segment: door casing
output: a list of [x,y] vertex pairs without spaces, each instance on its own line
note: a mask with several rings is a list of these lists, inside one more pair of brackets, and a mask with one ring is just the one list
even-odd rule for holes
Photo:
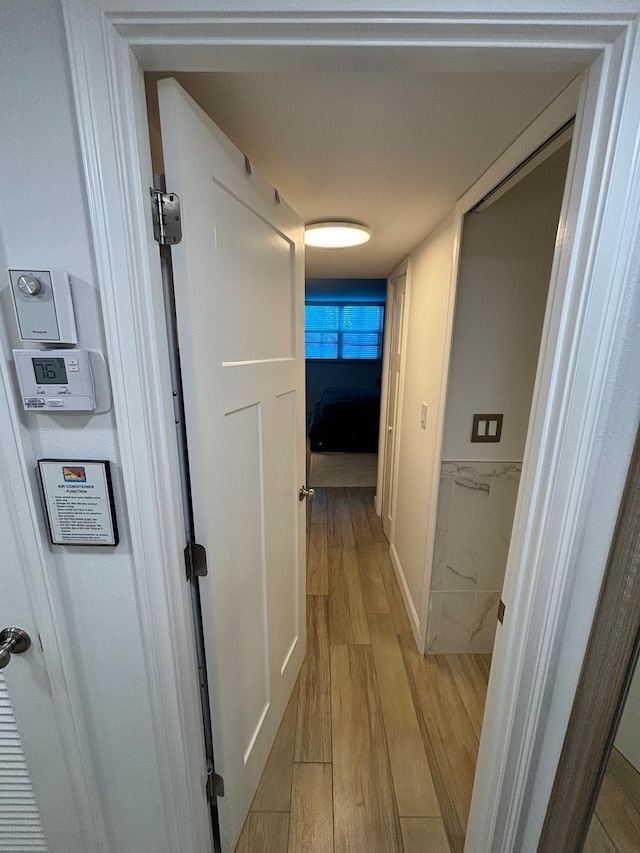
[[[564,246],[553,265],[558,297],[551,304],[546,341],[555,358],[544,365],[536,392],[512,548],[513,560],[528,567],[526,584],[522,572],[510,572],[505,592],[508,608],[504,629],[498,635],[467,840],[467,851],[533,849],[541,827],[582,658],[634,436],[637,405],[619,403],[622,391],[633,401],[640,399],[640,372],[630,331],[639,310],[628,289],[635,237],[640,221],[638,129],[640,125],[640,53],[637,3],[577,2],[566,17],[548,0],[512,3],[508,15],[499,4],[449,2],[444,14],[435,3],[416,1],[408,11],[390,10],[380,3],[297,3],[296,10],[227,0],[212,11],[173,0],[110,0],[62,0],[105,322],[139,590],[139,603],[154,684],[156,729],[164,768],[165,809],[176,849],[207,850],[206,813],[198,783],[201,764],[199,722],[188,706],[196,675],[190,669],[188,600],[176,566],[176,516],[156,495],[179,495],[175,464],[160,464],[174,454],[168,373],[166,365],[159,268],[146,201],[151,174],[140,69],[213,70],[238,60],[260,62],[251,52],[251,44],[276,53],[286,41],[290,57],[315,48],[365,50],[381,43],[400,52],[432,47],[430,62],[447,46],[450,58],[552,63],[555,55],[589,62],[576,133],[582,173],[574,172],[574,204],[565,210]],[[591,568],[577,588],[574,567],[580,558]],[[615,441],[608,431],[615,421]]]
[[[381,391],[381,407],[378,480],[377,487],[378,499],[377,512],[382,516],[384,531],[391,543],[395,497],[395,484],[397,480],[397,460],[401,422],[402,400],[402,390],[404,386],[405,343],[407,330],[407,318],[409,310],[409,263],[407,260],[389,277],[387,291],[386,345],[383,357],[383,381]],[[400,346],[400,363],[398,387],[394,388],[393,372],[396,368],[391,363],[394,353],[394,342]],[[404,277],[402,306],[398,305],[397,283]]]

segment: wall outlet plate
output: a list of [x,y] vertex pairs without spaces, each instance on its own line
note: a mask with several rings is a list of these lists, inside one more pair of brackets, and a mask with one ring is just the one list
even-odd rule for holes
[[474,414],[472,427],[471,442],[499,442],[501,438],[503,419],[503,414]]

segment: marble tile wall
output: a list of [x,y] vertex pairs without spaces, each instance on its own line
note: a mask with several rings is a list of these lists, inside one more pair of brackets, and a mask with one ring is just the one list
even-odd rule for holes
[[496,628],[497,610],[503,584],[522,463],[442,462],[427,630],[427,651],[431,653],[488,653],[492,651]]

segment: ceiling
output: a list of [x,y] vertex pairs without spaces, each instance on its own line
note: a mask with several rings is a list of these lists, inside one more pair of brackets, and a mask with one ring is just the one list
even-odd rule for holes
[[[155,73],[146,74],[152,142],[157,141],[158,116],[155,80],[173,75],[245,155],[305,221],[342,218],[363,222],[373,230],[372,240],[363,246],[338,250],[306,249],[308,277],[386,277],[449,213],[457,200],[574,77],[579,69],[572,67],[547,71],[420,71],[414,68],[398,70],[279,72]],[[158,150],[154,152],[154,168],[160,168]]]

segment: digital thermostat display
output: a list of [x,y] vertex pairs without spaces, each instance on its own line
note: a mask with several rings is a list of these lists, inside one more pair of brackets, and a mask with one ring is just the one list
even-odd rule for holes
[[32,357],[31,361],[33,366],[36,382],[40,385],[67,384],[68,382],[64,358],[46,358]]
[[21,393],[22,404],[25,411],[38,413],[91,412],[96,411],[96,398],[90,359],[87,351],[80,349],[65,349],[49,354],[42,350],[14,350],[13,354]]

